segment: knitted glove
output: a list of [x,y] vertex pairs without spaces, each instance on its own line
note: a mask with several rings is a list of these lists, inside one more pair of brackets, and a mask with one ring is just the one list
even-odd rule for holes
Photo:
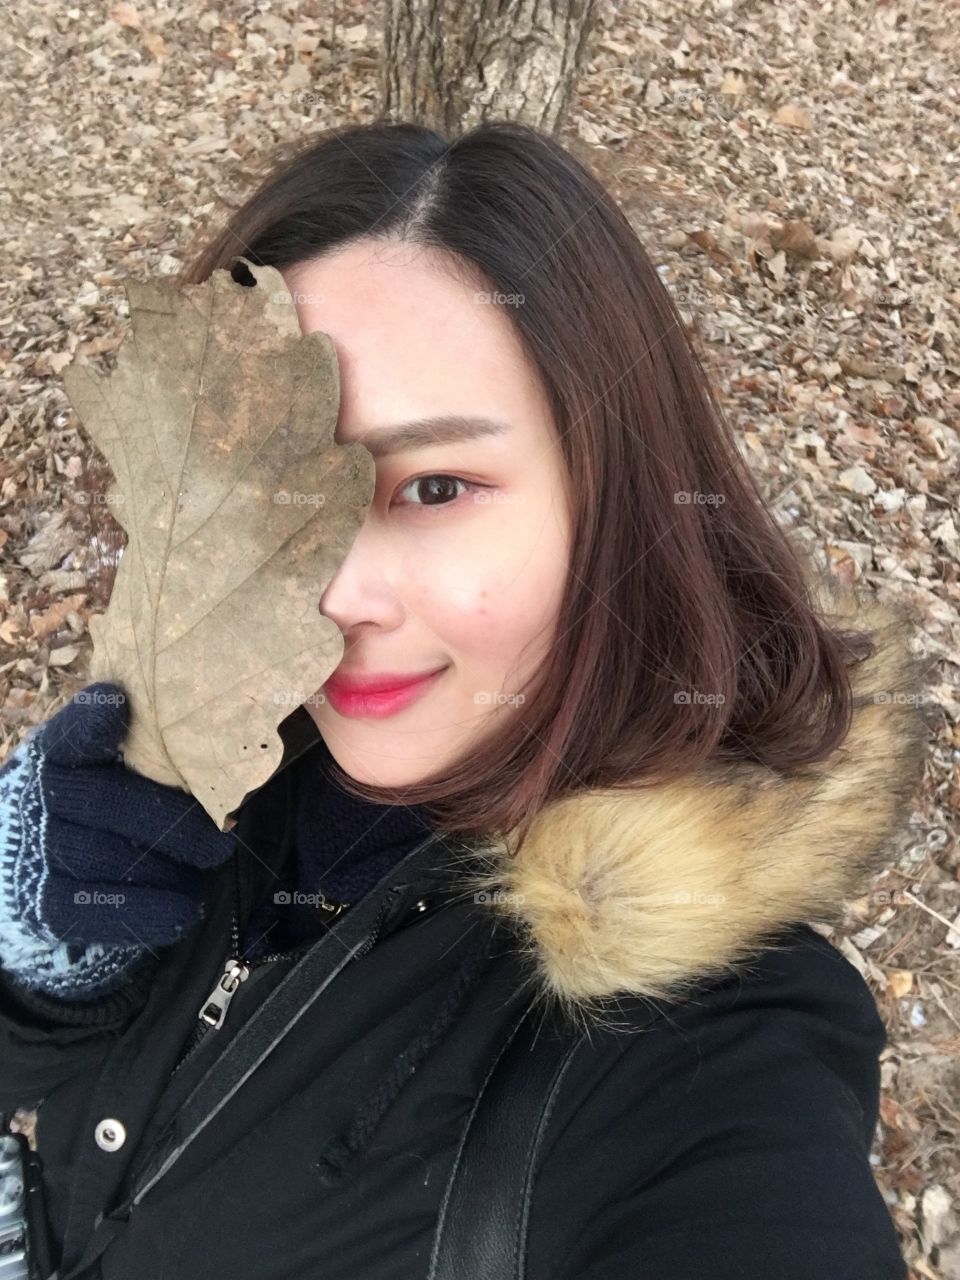
[[68,704],[23,739],[0,770],[0,965],[25,987],[72,999],[92,998],[114,990],[152,947],[172,943],[184,935],[202,916],[202,870],[225,862],[236,848],[235,834],[220,832],[196,800],[183,790],[158,783],[125,767],[119,747],[129,722],[129,704],[120,686],[100,681],[78,692]]

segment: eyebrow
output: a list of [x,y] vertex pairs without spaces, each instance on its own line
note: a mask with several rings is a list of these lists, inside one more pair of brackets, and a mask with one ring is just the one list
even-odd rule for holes
[[376,458],[403,451],[409,451],[433,446],[464,442],[488,436],[505,434],[513,428],[507,423],[495,419],[458,415],[440,415],[417,419],[392,426],[372,429],[359,442]]

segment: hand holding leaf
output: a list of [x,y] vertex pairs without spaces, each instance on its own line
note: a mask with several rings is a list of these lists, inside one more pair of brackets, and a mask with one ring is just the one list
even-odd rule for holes
[[108,610],[90,623],[94,649],[90,679],[120,683],[131,701],[130,731],[123,745],[124,764],[152,778],[191,791],[222,830],[227,815],[274,773],[284,751],[276,726],[327,679],[343,657],[342,635],[334,623],[319,612],[319,600],[360,528],[374,489],[374,461],[363,445],[334,443],[339,406],[339,373],[333,342],[322,332],[302,336],[295,307],[278,270],[247,263],[256,287],[241,286],[223,269],[198,286],[170,280],[124,281],[133,329],[119,350],[116,369],[107,377],[76,361],[63,373],[68,398],[116,476],[106,498],[127,536]]

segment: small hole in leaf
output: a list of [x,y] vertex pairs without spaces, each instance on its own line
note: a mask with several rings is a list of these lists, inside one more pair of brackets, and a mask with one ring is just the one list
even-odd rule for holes
[[257,282],[255,277],[245,262],[240,261],[239,257],[233,261],[231,268],[231,276],[235,283],[248,287],[255,287]]

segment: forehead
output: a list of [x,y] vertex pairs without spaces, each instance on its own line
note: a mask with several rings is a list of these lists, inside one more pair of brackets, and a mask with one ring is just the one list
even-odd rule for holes
[[491,302],[491,287],[468,265],[434,248],[362,240],[317,259],[302,262],[283,270],[304,334],[320,329],[331,337],[337,353],[341,379],[341,418],[362,420],[372,425],[416,418],[437,412],[509,418],[543,403],[539,384],[504,306]]

